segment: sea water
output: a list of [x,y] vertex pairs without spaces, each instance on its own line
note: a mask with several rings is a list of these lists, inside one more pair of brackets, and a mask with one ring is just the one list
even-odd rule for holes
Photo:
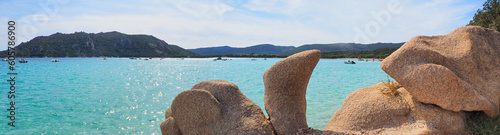
[[[29,63],[16,63],[16,98],[15,127],[9,126],[9,110],[11,100],[7,98],[9,89],[8,62],[1,62],[1,66],[0,99],[0,134],[162,134],[159,127],[165,116],[165,111],[171,104],[176,95],[185,90],[189,90],[194,84],[206,80],[226,80],[237,85],[244,94],[264,110],[264,93],[263,74],[268,68],[281,59],[273,58],[252,60],[248,58],[235,58],[225,61],[214,61],[208,58],[204,59],[187,58],[182,60],[170,58],[163,59],[133,60],[126,58],[109,58],[105,61],[101,58],[59,58],[59,62],[51,62],[51,58],[26,58]],[[387,79],[387,74],[382,71],[378,61],[359,61],[355,64],[344,64],[342,59],[321,59],[314,70],[309,82],[306,98],[307,102],[307,120],[310,127],[323,130],[331,117],[341,106],[346,96],[351,92],[360,88],[370,86],[383,81]]]

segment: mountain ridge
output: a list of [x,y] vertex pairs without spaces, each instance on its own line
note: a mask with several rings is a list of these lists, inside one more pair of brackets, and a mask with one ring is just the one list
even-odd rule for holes
[[[57,33],[47,36],[39,36],[34,38],[27,42],[23,42],[15,47],[16,51],[16,57],[97,57],[102,56],[125,57],[170,57],[181,56],[198,55],[176,45],[172,45],[151,35],[142,35],[144,34],[131,35],[115,31],[109,32],[92,33],[78,32],[68,34]],[[2,51],[1,55],[7,55],[6,51]]]
[[[341,43],[319,44],[307,44],[296,47],[292,46],[279,46],[271,44],[260,44],[242,48],[226,46],[210,47],[199,48],[193,49],[187,49],[200,55],[209,56],[215,55],[240,54],[252,54],[250,53],[259,54],[266,54],[285,55],[289,55],[303,51],[308,50],[314,49],[318,49],[323,52],[352,51],[350,50],[357,51],[372,51],[377,49],[388,48],[397,48],[402,46],[405,43],[403,42],[399,43],[374,43],[370,44],[348,43]],[[260,52],[254,50],[266,50],[266,52]],[[272,47],[272,49],[268,48]]]
[[[233,47],[227,46],[208,47],[192,49],[185,49],[176,45],[169,44],[166,42],[151,35],[139,34],[125,34],[114,30],[109,32],[92,33],[78,32],[66,34],[57,32],[48,36],[39,36],[34,38],[27,42],[23,42],[15,47],[16,51],[16,57],[98,57],[102,56],[119,57],[181,57],[192,56],[197,57],[231,55],[254,54],[285,55],[284,56],[307,50],[318,49],[323,52],[354,51],[371,51],[383,48],[396,48],[400,47],[405,43],[374,43],[370,44],[348,43],[312,44],[305,44],[297,47],[293,46],[282,46],[270,44],[259,44],[246,47]],[[0,57],[7,57],[7,51],[0,51]]]
[[198,54],[206,56],[215,55],[238,54],[252,54],[250,53],[259,54],[275,54],[275,52],[279,52],[284,51],[288,49],[292,49],[296,47],[290,46],[278,46],[270,44],[259,44],[257,45],[239,48],[239,47],[222,46],[212,47],[208,47],[193,49],[188,49],[188,50]]

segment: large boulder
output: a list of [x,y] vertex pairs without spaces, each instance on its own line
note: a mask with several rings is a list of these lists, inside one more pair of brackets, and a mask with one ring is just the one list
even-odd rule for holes
[[166,119],[160,126],[162,134],[209,134],[273,134],[271,127],[260,107],[258,106],[244,95],[235,84],[221,80],[212,80],[208,81],[204,81],[197,84],[190,90],[184,91],[177,95],[173,101],[171,107],[166,112]]
[[427,104],[423,104],[414,100],[411,94],[404,88],[398,88],[396,96],[387,96],[380,91],[386,86],[382,83],[375,85],[359,89],[349,94],[346,98],[341,108],[332,116],[325,129],[326,131],[341,132],[351,134],[463,134],[465,125],[465,116],[463,112],[455,112],[443,109],[434,105]]
[[448,110],[457,111],[483,111],[489,116],[493,118],[499,116],[500,94],[500,33],[493,30],[475,26],[468,26],[459,28],[444,36],[418,36],[413,38],[407,42],[400,48],[384,60],[381,64],[383,70],[408,90],[417,101],[429,104],[434,104]]
[[277,134],[284,134],[288,135],[297,133],[302,129],[307,129],[308,127],[306,119],[306,98],[305,98],[308,82],[313,71],[321,56],[321,52],[318,50],[310,50],[308,51],[304,51],[293,55],[279,61],[266,70],[263,77],[265,88],[265,95],[264,97],[265,109],[269,116],[271,122]]

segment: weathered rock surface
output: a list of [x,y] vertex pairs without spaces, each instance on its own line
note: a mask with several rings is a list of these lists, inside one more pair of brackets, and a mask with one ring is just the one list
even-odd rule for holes
[[170,117],[168,118],[164,121],[161,123],[160,127],[162,134],[163,135],[179,135],[181,134],[179,130],[179,127],[176,125],[174,120],[173,117]]
[[243,94],[236,85],[226,81],[218,80],[212,80],[208,81],[204,81],[197,84],[190,90],[184,91],[177,95],[173,101],[171,107],[166,112],[166,120],[160,125],[162,134],[187,134],[185,135],[197,134],[273,134],[272,130],[261,109],[253,102],[245,96]]
[[170,106],[169,109],[168,107],[165,113],[165,119],[169,119],[167,118],[172,117],[172,111]]
[[368,87],[362,88],[353,92],[347,96],[341,108],[332,116],[325,129],[326,131],[341,132],[351,134],[463,134],[465,126],[465,116],[463,112],[455,112],[443,109],[435,105],[423,104],[414,100],[409,92],[404,88],[399,88],[397,95],[392,97],[384,95],[379,89],[386,87],[383,83],[381,83]]
[[475,26],[468,26],[459,28],[448,34],[443,36],[418,36],[413,38],[407,42],[400,48],[384,60],[381,64],[382,69],[409,91],[417,101],[430,104],[434,104],[448,110],[457,111],[483,111],[489,116],[493,118],[499,116],[500,94],[500,33],[493,30]]
[[243,94],[235,84],[226,81],[220,80],[211,80],[209,81],[204,81],[194,85],[192,89],[202,89],[210,92],[220,103],[219,107],[222,113],[223,119],[217,122],[215,128],[217,130],[216,134],[272,134],[271,128],[261,108]]
[[179,127],[176,125],[172,116],[172,111],[170,107],[166,110],[165,115],[165,120],[161,123],[160,127],[162,134],[163,135],[180,135]]
[[265,88],[265,94],[264,98],[265,108],[270,118],[272,124],[277,134],[292,134],[296,133],[301,129],[307,129],[308,127],[306,119],[306,100],[305,98],[307,86],[312,73],[321,56],[321,52],[318,50],[311,50],[298,53],[279,61],[266,70],[263,77]]
[[219,107],[220,104],[210,92],[203,90],[193,89],[191,90],[183,91],[176,96],[172,103],[171,110],[172,108],[172,115],[174,119],[176,124],[179,128],[182,134],[214,134],[214,131],[210,130],[213,125],[221,118],[221,110]]

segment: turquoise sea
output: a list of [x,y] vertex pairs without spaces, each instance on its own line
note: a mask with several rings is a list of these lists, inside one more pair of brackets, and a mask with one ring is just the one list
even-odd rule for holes
[[[262,76],[265,70],[281,59],[258,59],[254,61],[248,58],[233,58],[227,61],[214,61],[210,59],[195,59],[187,58],[183,60],[172,59],[132,60],[125,58],[109,58],[105,61],[101,58],[59,58],[60,62],[50,62],[51,58],[27,58],[28,63],[16,63],[16,105],[16,117],[15,128],[8,125],[9,119],[9,106],[10,99],[7,98],[10,85],[7,81],[8,66],[7,62],[0,63],[1,67],[0,98],[0,134],[161,134],[159,126],[164,119],[164,113],[178,93],[187,90],[200,81],[217,79],[229,81],[236,84],[244,94],[264,110],[264,88]],[[380,62],[365,62],[356,60],[357,64],[344,64],[342,59],[321,59],[312,74],[307,91],[307,118],[309,126],[316,129],[323,129],[335,111],[340,108],[345,97],[351,92],[360,88],[373,85],[387,79],[387,74],[380,69]]]

